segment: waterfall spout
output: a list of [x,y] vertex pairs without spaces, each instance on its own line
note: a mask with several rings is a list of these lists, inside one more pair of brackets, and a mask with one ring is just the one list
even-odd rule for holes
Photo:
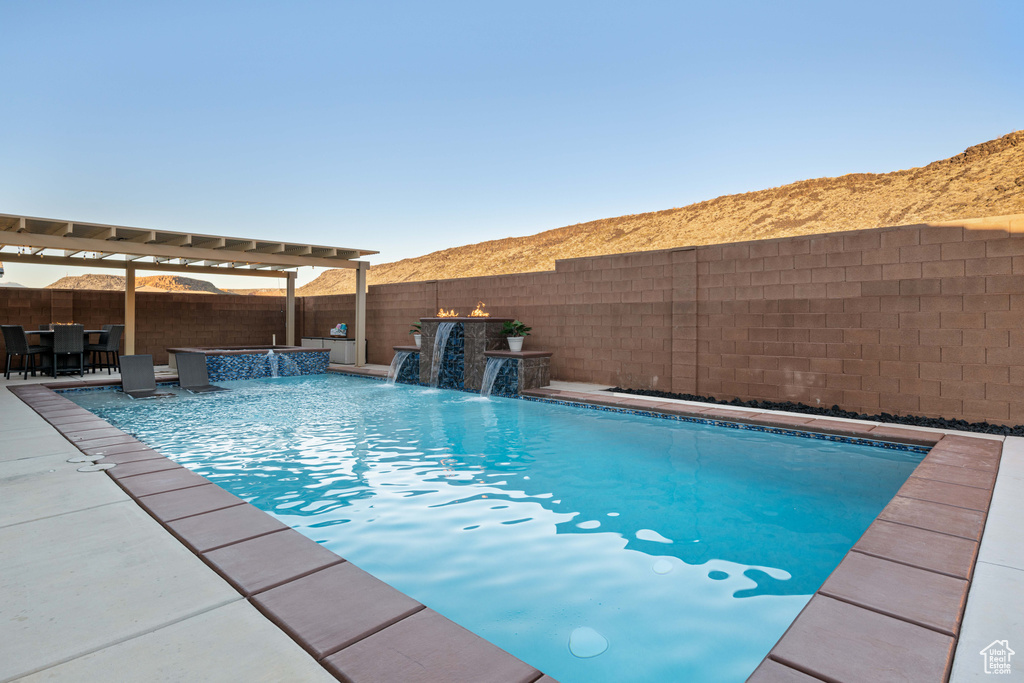
[[481,396],[488,397],[491,393],[495,382],[501,370],[509,359],[507,358],[497,358],[489,357],[486,361],[486,366],[484,371],[480,393]]
[[279,370],[278,361],[278,357],[273,350],[269,350],[266,357],[267,359],[268,369],[271,377],[275,378],[279,377],[278,370]]
[[430,386],[434,388],[438,388],[440,368],[444,355],[444,351],[451,333],[454,328],[456,323],[450,322],[443,322],[438,324],[437,330],[435,336],[431,367],[430,382]]
[[387,384],[395,384],[398,377],[404,364],[411,354],[411,352],[401,351],[395,354],[388,372],[387,380]]

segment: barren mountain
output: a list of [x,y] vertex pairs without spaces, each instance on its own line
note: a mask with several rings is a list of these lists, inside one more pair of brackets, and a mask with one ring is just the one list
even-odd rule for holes
[[[551,230],[531,236],[490,241],[440,251],[410,259],[373,266],[368,273],[368,284],[374,284],[552,270],[556,259],[813,234],[914,223],[1024,213],[1024,130],[970,148],[958,155],[921,167],[881,174],[863,173],[801,181],[775,188],[717,198],[679,208],[594,221]],[[329,270],[297,292],[306,296],[353,292],[354,273],[346,269]]]
[[[202,280],[172,275],[159,275],[161,276],[140,277],[136,278],[136,291],[161,292],[183,292],[221,294],[227,293],[215,287],[212,283]],[[52,289],[80,289],[125,291],[125,278],[121,276],[90,274],[81,276],[70,276],[62,278],[45,288]]]
[[[679,208],[599,220],[546,231],[530,236],[489,241],[435,252],[423,256],[373,266],[368,273],[368,284],[376,284],[551,270],[558,259],[812,234],[914,223],[1024,213],[1024,130],[970,148],[958,155],[921,167],[881,174],[863,173],[801,181],[775,188],[720,197]],[[265,295],[283,295],[284,289],[219,290],[207,281],[177,276],[138,277],[136,287],[151,291],[179,291]],[[301,297],[354,292],[354,272],[346,269],[332,269],[296,291]],[[48,288],[124,290],[123,276],[87,275],[79,277],[65,277]]]

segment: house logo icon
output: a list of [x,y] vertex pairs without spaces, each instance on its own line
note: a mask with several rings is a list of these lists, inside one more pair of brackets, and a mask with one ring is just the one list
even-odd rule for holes
[[1011,674],[1011,659],[1015,652],[1009,648],[1008,640],[998,640],[993,642],[980,652],[984,659],[984,674]]

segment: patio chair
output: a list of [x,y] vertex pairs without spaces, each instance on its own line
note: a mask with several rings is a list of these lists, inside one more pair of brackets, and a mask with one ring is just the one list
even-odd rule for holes
[[77,355],[78,361],[77,371],[80,376],[84,376],[84,325],[79,324],[52,325],[53,333],[53,376],[56,377],[59,372],[75,373],[75,367],[66,365],[62,370],[59,366],[58,359],[62,357],[71,358]]
[[122,391],[134,399],[170,397],[176,394],[168,392],[158,392],[156,384],[152,356],[148,354],[128,355],[120,357]]
[[191,393],[200,393],[222,391],[228,391],[227,388],[211,385],[209,381],[205,355],[200,353],[178,353],[175,357],[178,371],[179,385]]
[[106,368],[110,375],[112,369],[120,370],[119,359],[119,351],[121,339],[125,325],[104,325],[97,344],[87,344],[85,350],[92,354],[91,370],[95,373],[97,368],[101,369]]
[[46,347],[41,346],[29,345],[23,327],[19,325],[1,325],[6,351],[6,364],[4,376],[9,381],[12,357],[19,356],[24,378],[27,379],[29,370],[35,377],[36,365],[36,357],[46,351]]

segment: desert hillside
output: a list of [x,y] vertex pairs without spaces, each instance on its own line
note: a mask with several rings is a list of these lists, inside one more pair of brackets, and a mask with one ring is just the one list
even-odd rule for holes
[[[163,292],[183,292],[221,294],[227,293],[217,288],[211,283],[203,280],[173,275],[159,275],[161,276],[140,277],[136,278],[136,291]],[[48,289],[73,289],[125,291],[125,278],[121,276],[88,274],[81,276],[71,276],[65,277],[47,286]]]
[[[791,236],[914,223],[1024,213],[1024,130],[970,148],[958,155],[921,167],[881,174],[863,173],[801,181],[775,188],[717,198],[679,208],[599,220],[546,231],[531,236],[490,241],[440,251],[410,259],[372,266],[367,283],[375,284],[551,270],[559,259]],[[283,289],[219,290],[207,281],[175,276],[139,277],[137,285],[150,291],[192,291],[283,296]],[[354,272],[333,268],[296,291],[301,297],[354,292]],[[79,278],[63,278],[50,288],[124,289],[124,277],[88,274]]]
[[[548,270],[552,270],[557,259],[791,236],[933,221],[1024,213],[1024,130],[970,148],[958,155],[917,168],[881,174],[863,173],[801,181],[775,188],[717,198],[679,208],[600,220],[564,227],[521,238],[509,238],[449,249],[409,259],[372,266],[368,274],[368,284],[376,284]],[[342,269],[330,270],[297,291],[302,296],[354,292],[354,273]]]

